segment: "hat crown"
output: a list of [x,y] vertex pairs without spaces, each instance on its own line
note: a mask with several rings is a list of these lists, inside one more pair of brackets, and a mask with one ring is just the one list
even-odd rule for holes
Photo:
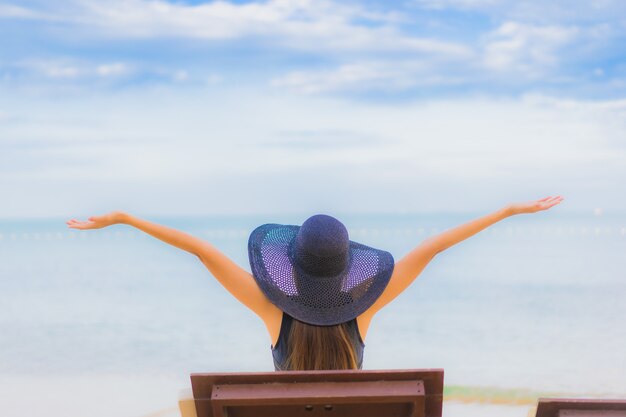
[[347,229],[340,221],[331,216],[319,214],[312,216],[304,222],[298,231],[295,242],[295,260],[302,269],[311,274],[319,276],[332,276],[338,274],[344,270],[348,263],[350,242]]

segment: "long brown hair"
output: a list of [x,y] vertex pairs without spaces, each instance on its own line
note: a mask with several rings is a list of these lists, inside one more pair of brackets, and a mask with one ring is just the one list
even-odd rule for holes
[[294,318],[291,325],[286,363],[286,370],[328,370],[357,369],[357,362],[355,348],[350,339],[346,323],[329,326],[320,326],[312,325],[299,321]]

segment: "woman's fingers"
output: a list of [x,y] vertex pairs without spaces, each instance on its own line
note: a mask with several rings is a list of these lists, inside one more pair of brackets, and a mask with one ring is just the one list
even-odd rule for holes
[[551,202],[553,200],[562,198],[559,196],[549,196],[542,199],[536,201],[538,202]]
[[79,221],[75,219],[72,219],[65,222],[70,228],[85,229],[90,228],[88,227],[94,224],[94,223],[90,221]]
[[557,204],[561,202],[563,199],[564,198],[560,196],[556,196],[549,200],[545,201],[542,205],[543,205],[545,209],[552,207]]
[[513,210],[516,213],[536,213],[534,212],[545,210],[559,203],[563,200],[563,197],[556,195],[558,196],[549,196],[538,200],[534,200],[521,203],[512,204]]
[[537,202],[546,203],[550,203],[557,200],[562,199],[562,197],[560,196],[551,196],[538,200],[537,201]]

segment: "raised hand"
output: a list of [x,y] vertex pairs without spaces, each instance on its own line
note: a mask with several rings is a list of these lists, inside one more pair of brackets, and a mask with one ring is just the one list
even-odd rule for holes
[[509,205],[509,208],[512,210],[513,214],[534,213],[539,211],[546,210],[563,201],[563,197],[559,196],[551,196],[538,200],[521,203],[514,203]]
[[87,221],[82,221],[73,219],[66,221],[67,227],[84,230],[91,229],[98,229],[115,224],[120,223],[123,213],[118,211],[114,211],[103,215],[97,216],[93,216],[89,217]]

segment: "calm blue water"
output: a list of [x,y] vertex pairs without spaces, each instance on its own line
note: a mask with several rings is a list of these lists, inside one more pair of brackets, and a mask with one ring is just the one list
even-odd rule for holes
[[[374,318],[366,339],[364,368],[444,368],[446,384],[528,388],[567,392],[626,394],[626,215],[565,215],[556,208],[549,212],[511,217],[438,255],[407,290]],[[273,370],[270,352],[270,339],[261,320],[224,290],[196,258],[124,224],[87,232],[66,228],[65,219],[28,221],[0,221],[0,375],[58,376],[116,374],[169,375],[186,378],[190,372]],[[398,260],[424,238],[482,215],[471,214],[367,216],[337,215],[348,227],[351,239],[390,251]],[[207,239],[249,271],[246,247],[249,232],[259,224],[268,222],[302,224],[307,216],[186,219],[148,218]]]

